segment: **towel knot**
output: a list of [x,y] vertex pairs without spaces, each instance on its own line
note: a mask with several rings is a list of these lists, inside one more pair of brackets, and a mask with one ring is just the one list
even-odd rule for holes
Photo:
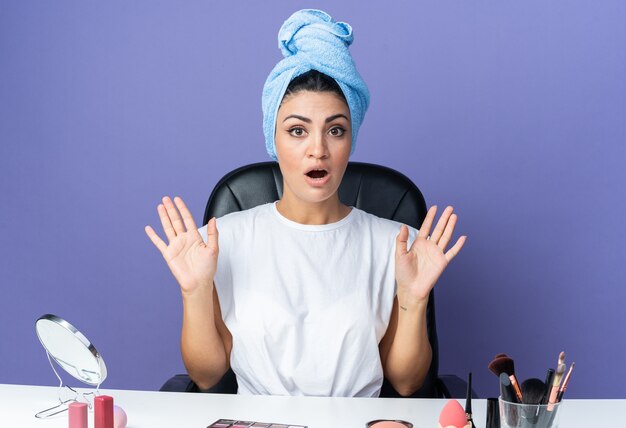
[[[293,14],[284,22],[280,29],[278,34],[279,46],[284,57],[295,55],[300,51],[305,52],[320,49],[317,43],[321,40],[331,45],[336,45],[341,44],[346,47],[350,46],[353,40],[352,28],[348,23],[342,22],[334,22],[329,14],[323,11],[312,9],[304,9]],[[313,44],[307,44],[312,41],[316,42]]]

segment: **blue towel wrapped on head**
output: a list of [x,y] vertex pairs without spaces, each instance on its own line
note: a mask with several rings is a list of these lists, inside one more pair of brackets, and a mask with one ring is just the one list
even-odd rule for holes
[[343,92],[350,110],[352,130],[352,141],[351,154],[355,148],[357,134],[369,104],[369,90],[357,70],[348,49],[353,40],[351,25],[343,22],[334,22],[328,14],[320,10],[304,9],[295,13],[284,22],[278,34],[279,46],[285,58],[278,63],[271,72],[264,85],[262,99],[263,117],[263,126],[267,151],[272,159],[277,160],[274,141],[277,112],[289,83],[298,76],[311,70],[315,70],[334,78]]

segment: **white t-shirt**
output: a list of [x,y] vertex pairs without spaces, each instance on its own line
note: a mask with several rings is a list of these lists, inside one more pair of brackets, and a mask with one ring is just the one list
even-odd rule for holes
[[[274,202],[247,210],[229,214],[218,219],[219,245],[218,268],[214,279],[223,319],[233,338],[230,364],[237,378],[240,394],[377,397],[384,378],[378,346],[387,329],[395,294],[395,240],[400,228],[400,223],[380,218],[355,208],[343,219],[335,223],[320,225],[303,225],[287,219],[278,212]],[[416,229],[410,228],[410,242],[416,236]],[[206,226],[199,230],[206,242]]]

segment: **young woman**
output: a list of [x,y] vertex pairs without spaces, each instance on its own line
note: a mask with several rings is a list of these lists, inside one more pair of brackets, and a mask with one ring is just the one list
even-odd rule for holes
[[342,204],[337,193],[370,97],[346,49],[352,40],[349,24],[333,22],[323,11],[305,10],[294,13],[283,25],[278,35],[286,58],[277,65],[268,78],[263,93],[264,128],[269,155],[278,161],[284,180],[284,193],[279,201],[215,219],[199,230],[181,198],[163,198],[157,209],[168,243],[164,242],[149,225],[145,231],[162,254],[180,286],[183,300],[182,356],[189,374],[202,390],[213,386],[230,367],[236,374],[240,393],[288,395],[379,396],[384,375],[401,395],[410,395],[421,386],[431,362],[431,350],[427,335],[426,310],[429,293],[448,264],[464,246],[464,235],[448,250],[458,217],[447,206],[434,226],[437,208],[431,207],[419,231]]

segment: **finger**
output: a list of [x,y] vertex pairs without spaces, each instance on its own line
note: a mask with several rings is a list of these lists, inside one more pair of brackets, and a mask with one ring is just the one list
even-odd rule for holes
[[170,219],[166,209],[163,204],[159,204],[157,207],[158,214],[165,234],[170,242],[176,237],[176,233],[173,227]]
[[409,235],[408,228],[404,223],[401,227],[400,231],[397,236],[396,241],[396,257],[402,256],[407,253],[407,243]]
[[432,234],[431,235],[430,239],[436,243],[438,243],[445,229],[449,219],[453,212],[453,207],[448,205],[443,212]]
[[445,253],[445,257],[449,263],[460,251],[466,242],[467,236],[461,236],[457,241],[455,244],[449,251]]
[[436,214],[437,208],[436,204],[429,209],[425,218],[418,233],[417,238],[421,238],[426,239],[430,233],[430,229],[434,220]]
[[192,215],[182,199],[178,196],[174,198],[174,202],[180,213],[185,227],[187,231],[197,230],[197,227]]
[[167,247],[167,246],[163,240],[158,236],[151,226],[145,226],[145,231],[148,236],[152,242],[162,254],[163,254]]
[[452,237],[458,218],[457,214],[452,214],[449,219],[447,223],[444,231],[438,243],[438,245],[441,249],[445,251]]
[[216,224],[216,220],[214,216],[209,221],[207,225],[207,246],[214,250],[218,249],[218,241],[219,236]]
[[163,203],[169,217],[171,221],[172,226],[174,229],[177,235],[185,232],[184,225],[178,211],[170,198],[166,196],[163,199]]

